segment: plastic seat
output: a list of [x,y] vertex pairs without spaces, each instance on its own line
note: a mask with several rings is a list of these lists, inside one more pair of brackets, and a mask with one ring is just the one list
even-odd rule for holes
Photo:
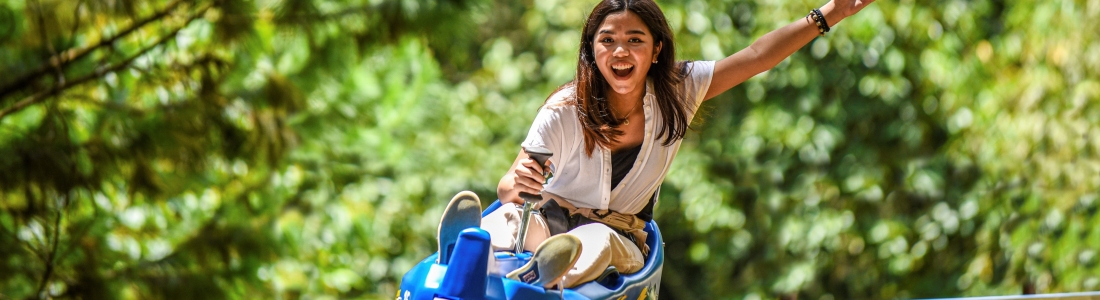
[[[645,230],[648,234],[646,243],[651,250],[641,271],[631,274],[606,274],[599,280],[582,284],[574,288],[562,290],[550,290],[501,277],[508,272],[517,268],[530,259],[531,253],[490,252],[488,233],[479,228],[470,228],[462,231],[456,244],[453,257],[457,258],[448,265],[435,264],[438,252],[426,258],[404,275],[397,296],[399,300],[422,299],[426,300],[447,299],[532,299],[621,299],[657,299],[664,260],[664,245],[659,229],[653,220],[646,224]],[[497,200],[482,211],[484,216],[499,208],[502,204]]]

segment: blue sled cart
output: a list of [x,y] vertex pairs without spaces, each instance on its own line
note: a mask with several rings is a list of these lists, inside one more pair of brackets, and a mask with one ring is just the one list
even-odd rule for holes
[[[664,260],[663,243],[658,227],[654,221],[649,221],[644,229],[648,234],[646,242],[651,250],[646,259],[644,269],[632,274],[620,274],[610,269],[595,281],[586,283],[574,288],[561,290],[544,288],[505,278],[507,273],[522,266],[531,259],[532,253],[525,251],[521,253],[491,251],[489,234],[481,228],[469,228],[460,233],[449,262],[436,263],[439,252],[424,259],[403,276],[397,300],[465,300],[488,299],[496,300],[583,299],[657,299]],[[481,215],[487,215],[502,205],[497,201],[490,205]]]

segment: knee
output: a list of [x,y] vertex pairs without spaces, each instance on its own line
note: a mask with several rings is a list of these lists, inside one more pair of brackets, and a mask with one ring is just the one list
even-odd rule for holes
[[610,239],[614,237],[617,233],[605,224],[597,223],[592,223],[577,227],[567,233],[577,237],[581,240],[585,247],[592,246],[609,244]]

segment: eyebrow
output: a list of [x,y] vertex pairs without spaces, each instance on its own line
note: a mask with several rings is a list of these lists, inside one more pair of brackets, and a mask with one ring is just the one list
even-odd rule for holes
[[[644,31],[636,29],[632,29],[627,31],[626,34],[631,35],[647,35]],[[598,30],[598,34],[614,34],[614,31],[606,29]]]

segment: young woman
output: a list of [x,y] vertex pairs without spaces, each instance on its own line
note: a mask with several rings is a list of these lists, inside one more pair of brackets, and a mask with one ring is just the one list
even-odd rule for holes
[[[667,173],[693,116],[703,102],[774,66],[845,18],[858,12],[874,0],[832,0],[819,9],[814,9],[805,17],[763,36],[747,48],[718,61],[677,61],[672,33],[663,13],[652,0],[604,0],[593,9],[583,28],[576,78],[553,93],[538,113],[523,146],[547,148],[554,153],[546,165],[554,178],[544,186],[543,168],[521,150],[509,171],[498,183],[498,198],[506,204],[481,220],[481,227],[489,232],[495,250],[513,249],[519,226],[522,202],[519,192],[542,194],[541,214],[533,215],[523,248],[536,251],[531,263],[509,274],[510,278],[551,287],[557,285],[572,287],[597,278],[611,265],[624,274],[641,270],[646,254],[644,225],[651,217],[655,194]],[[476,196],[468,193],[454,197],[440,226],[472,227],[477,225],[447,217],[462,202],[476,202]]]

